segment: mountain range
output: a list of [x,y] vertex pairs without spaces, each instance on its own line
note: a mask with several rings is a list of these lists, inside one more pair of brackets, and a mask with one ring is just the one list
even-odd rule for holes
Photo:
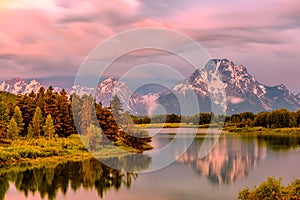
[[[300,94],[295,95],[288,90],[283,84],[272,86],[265,85],[259,82],[249,74],[246,67],[242,65],[237,65],[226,59],[211,59],[204,68],[195,70],[188,78],[177,83],[168,90],[162,89],[157,92],[152,91],[144,94],[134,91],[124,82],[118,81],[115,77],[110,77],[100,82],[96,88],[90,88],[79,85],[75,85],[65,89],[68,95],[75,93],[79,95],[95,93],[96,102],[102,102],[103,106],[108,106],[113,95],[116,93],[124,104],[124,109],[136,115],[143,115],[155,112],[156,113],[164,112],[180,114],[183,108],[188,112],[183,114],[194,114],[195,110],[191,104],[196,101],[191,102],[191,91],[196,98],[201,112],[211,112],[211,99],[213,98],[216,105],[226,111],[227,114],[238,113],[248,111],[256,113],[260,111],[268,111],[283,108],[291,110],[296,110],[300,108]],[[38,91],[41,86],[46,87],[36,79],[27,82],[19,78],[15,78],[0,83],[0,91],[6,91],[15,94],[23,94]],[[59,87],[53,87],[57,93],[63,89]],[[184,104],[190,105],[190,110],[184,108]]]
[[227,114],[240,113],[250,111],[256,113],[262,111],[268,111],[283,108],[290,110],[296,110],[300,108],[300,94],[296,95],[293,94],[282,84],[274,86],[269,86],[262,84],[249,74],[246,67],[241,65],[237,65],[226,59],[211,59],[202,70],[197,69],[189,78],[173,86],[171,90],[160,95],[158,102],[164,106],[168,110],[175,110],[175,113],[179,112],[177,103],[173,94],[179,95],[191,90],[195,92],[198,99],[200,110],[204,112],[209,112],[211,107],[210,92],[207,83],[209,74],[212,74],[209,70],[213,67],[218,74],[225,92],[226,100],[226,105],[224,106]]

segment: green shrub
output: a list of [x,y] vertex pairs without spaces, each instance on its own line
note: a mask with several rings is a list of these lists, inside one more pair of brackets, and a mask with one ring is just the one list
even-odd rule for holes
[[34,139],[26,139],[26,140],[19,138],[20,139],[11,140],[11,144],[9,146],[0,144],[0,164],[2,163],[11,162],[22,159],[31,159],[47,157],[55,156],[74,155],[78,155],[83,152],[87,152],[81,141],[78,135],[73,135],[67,138],[63,138],[55,137],[51,140],[42,137]]
[[249,189],[248,187],[240,191],[239,190],[238,199],[241,200],[259,200],[263,199],[268,200],[283,199],[296,200],[300,199],[300,180],[298,179],[297,179],[287,186],[282,185],[282,180],[280,177],[277,181],[277,179],[268,177],[266,181],[265,181],[257,187],[254,187],[253,190]]

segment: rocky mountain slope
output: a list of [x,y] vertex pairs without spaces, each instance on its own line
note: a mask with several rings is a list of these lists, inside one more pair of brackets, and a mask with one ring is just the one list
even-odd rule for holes
[[209,112],[211,109],[211,105],[210,94],[207,82],[210,73],[209,69],[213,66],[217,72],[223,84],[224,90],[226,94],[226,101],[221,101],[226,103],[226,111],[228,114],[244,112],[246,111],[257,112],[267,110],[272,110],[282,108],[286,108],[290,110],[296,110],[300,108],[300,100],[288,90],[284,85],[268,86],[260,83],[248,73],[246,67],[239,65],[235,65],[233,62],[226,59],[211,59],[206,65],[204,69],[195,71],[189,78],[173,86],[170,91],[164,93],[159,97],[158,102],[166,107],[169,111],[173,110],[175,113],[179,113],[179,106],[177,101],[176,103],[176,96],[184,96],[184,94],[191,90],[196,94],[199,104],[200,110],[204,112]]
[[[213,105],[217,105],[221,109],[226,110],[227,114],[238,113],[248,111],[255,112],[284,108],[291,110],[296,110],[300,108],[300,95],[294,95],[282,84],[274,86],[267,86],[259,82],[247,72],[247,68],[241,65],[237,65],[226,59],[211,59],[202,70],[198,69],[186,79],[176,84],[169,90],[159,91],[156,93],[140,94],[132,90],[126,83],[119,81],[114,77],[110,77],[100,82],[96,88],[89,88],[78,85],[73,86],[70,88],[66,89],[68,95],[75,93],[79,95],[96,93],[96,100],[105,106],[109,106],[109,102],[114,94],[117,94],[124,104],[124,109],[136,115],[143,115],[148,114],[149,110],[153,110],[155,106],[160,105],[169,113],[193,114],[197,109],[194,108],[195,105],[199,106],[201,112],[211,112],[211,99],[214,98]],[[27,82],[19,78],[16,78],[0,83],[0,90],[10,92],[16,94],[23,94],[32,92],[37,92],[43,85],[36,79]],[[55,91],[61,91],[60,87],[54,87]],[[183,109],[186,113],[182,113]]]

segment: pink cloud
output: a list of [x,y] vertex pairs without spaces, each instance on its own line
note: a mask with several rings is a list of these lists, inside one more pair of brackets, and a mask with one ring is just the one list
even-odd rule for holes
[[229,96],[228,95],[227,100],[228,102],[232,104],[238,104],[244,101],[244,99],[239,97]]
[[[71,0],[47,0],[47,6],[32,0],[15,0],[8,4],[0,4],[0,26],[1,30],[0,39],[0,59],[1,72],[0,79],[6,78],[9,74],[13,75],[16,71],[21,72],[20,76],[32,76],[32,71],[44,76],[56,74],[59,67],[63,72],[75,73],[85,56],[97,45],[109,37],[118,33],[132,28],[151,27],[158,27],[176,30],[188,34],[201,43],[213,57],[226,57],[249,67],[249,71],[253,72],[254,76],[261,80],[265,79],[269,83],[277,82],[282,79],[280,71],[285,66],[285,76],[300,77],[298,66],[299,61],[300,41],[299,37],[300,31],[300,3],[296,0],[287,1],[281,0],[270,0],[255,2],[249,0],[229,2],[204,1],[183,1],[177,0],[167,1],[153,0],[149,1],[129,0],[100,1],[96,0],[83,1]],[[284,78],[283,82],[296,87],[297,78]]]
[[132,28],[136,28],[151,27],[165,28],[170,29],[175,29],[172,24],[167,22],[162,21],[158,21],[148,18],[144,18],[146,19],[143,19],[139,21],[132,23],[131,26]]

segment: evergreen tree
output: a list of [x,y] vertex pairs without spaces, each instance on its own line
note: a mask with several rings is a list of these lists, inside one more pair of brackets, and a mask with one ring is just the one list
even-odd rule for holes
[[7,104],[6,107],[10,118],[13,116],[14,112],[14,107],[15,107],[11,102]]
[[23,127],[23,135],[27,133],[28,131],[29,124],[30,124],[34,115],[36,107],[35,104],[35,95],[32,91],[29,96],[27,94],[23,95],[20,95],[18,101],[18,105],[22,114],[24,126]]
[[58,98],[58,104],[57,102],[58,110],[58,117],[61,124],[60,127],[60,129],[56,129],[56,133],[60,136],[65,137],[67,137],[74,133],[75,133],[74,123],[73,118],[71,113],[71,109],[67,95],[67,94],[64,89],[59,93]]
[[30,124],[29,124],[27,137],[30,138],[34,138],[35,136],[34,130],[32,125]]
[[9,123],[10,120],[9,111],[6,107],[6,105],[2,102],[0,102],[0,137],[7,138],[7,127]]
[[123,108],[123,106],[118,96],[116,95],[115,94],[112,98],[112,100],[110,102],[110,107],[114,117],[116,120],[120,119],[120,114],[123,110],[122,106]]
[[[70,98],[70,113],[72,118],[74,129],[75,132],[75,126],[78,129],[80,126],[80,117],[81,103],[81,99],[78,95],[74,94],[72,94]],[[81,130],[76,130],[79,131]]]
[[50,86],[47,90],[45,94],[45,101],[43,117],[44,115],[45,119],[47,115],[50,114],[51,114],[53,121],[54,127],[55,125],[55,130],[59,130],[60,132],[62,123],[61,121],[59,108],[58,101],[58,95],[54,90],[52,86]]
[[14,118],[15,117],[12,117],[9,123],[7,130],[8,135],[9,139],[14,139],[18,137],[20,132],[19,128]]
[[93,106],[93,100],[91,96],[84,95],[82,98],[82,104],[81,108],[79,112],[79,116],[80,120],[79,123],[81,131],[82,134],[86,135],[88,129],[92,123],[93,119],[92,117],[93,111],[92,104]]
[[37,107],[32,120],[32,125],[34,132],[34,133],[36,137],[40,137],[42,132],[42,127],[43,119],[41,109],[38,107]]
[[45,88],[43,87],[41,87],[38,92],[36,96],[35,101],[36,106],[40,107],[41,110],[44,110],[45,100]]
[[46,120],[45,125],[43,127],[44,132],[44,136],[46,136],[50,138],[52,138],[55,132],[55,127],[54,127],[52,118],[50,114],[48,114]]
[[13,116],[16,122],[19,129],[20,134],[21,133],[23,129],[24,126],[22,114],[19,107],[17,105],[14,110],[14,114]]
[[102,108],[102,106],[98,104],[96,104],[96,113],[98,120],[98,122],[102,130],[106,136],[108,140],[112,141],[116,141],[118,140],[119,128],[116,122],[110,109],[106,108]]

